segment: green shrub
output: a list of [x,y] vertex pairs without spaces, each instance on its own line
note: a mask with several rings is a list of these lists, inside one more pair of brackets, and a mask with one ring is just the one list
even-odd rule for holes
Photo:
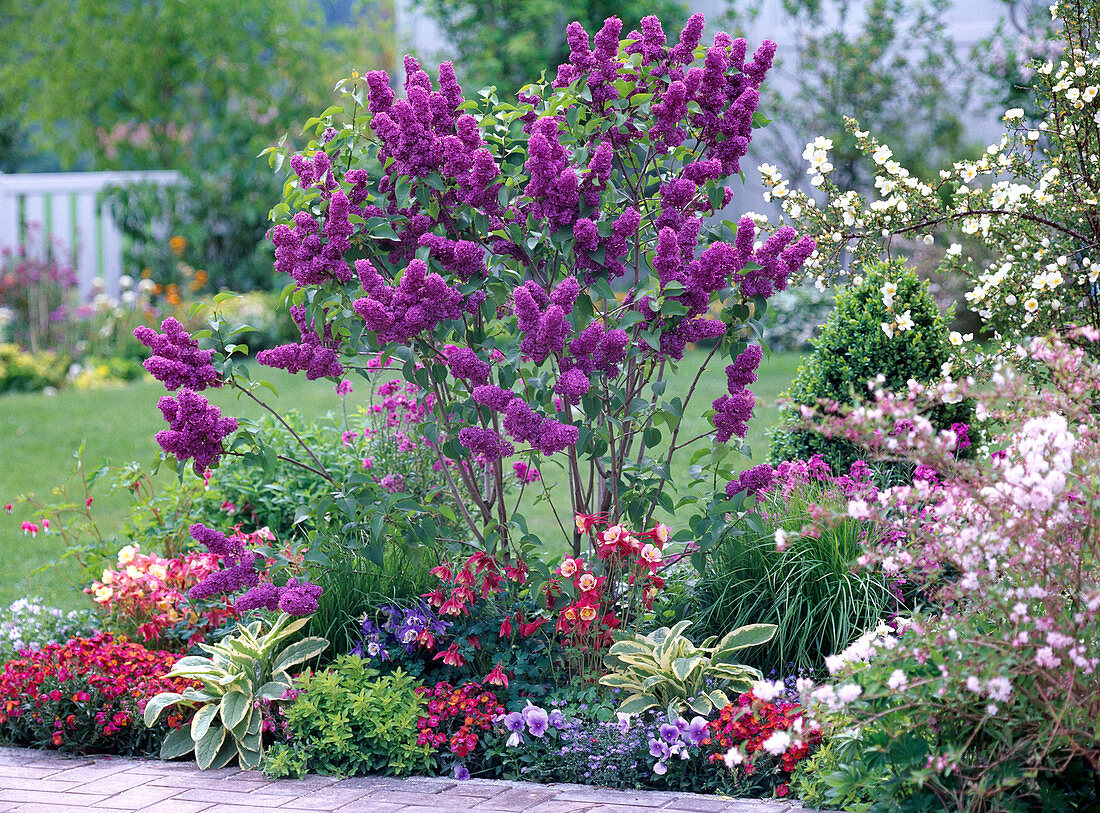
[[873,797],[871,788],[882,779],[881,772],[873,772],[860,761],[860,735],[857,729],[849,729],[828,740],[808,758],[797,763],[790,784],[791,794],[809,808],[850,810],[861,809],[870,803]]
[[405,673],[399,670],[382,677],[363,660],[354,656],[343,656],[327,669],[304,674],[297,680],[298,696],[284,711],[288,740],[268,748],[265,771],[273,777],[300,776],[310,772],[339,776],[347,776],[377,772],[403,776],[432,768],[433,759],[430,744],[418,744],[417,720],[425,713],[426,703],[416,691],[416,683]]
[[36,353],[25,352],[13,344],[0,344],[0,393],[13,392],[37,392],[47,387],[57,388],[65,384],[69,363],[68,358],[49,351],[43,351]]
[[[718,634],[745,624],[759,622],[776,624],[776,634],[767,644],[744,651],[744,661],[765,671],[775,668],[784,674],[821,667],[826,656],[839,652],[866,629],[873,627],[896,600],[881,573],[853,566],[861,551],[861,538],[870,531],[867,524],[852,520],[824,529],[819,537],[796,534],[809,520],[810,504],[835,507],[848,502],[840,488],[816,481],[785,489],[776,489],[768,493],[757,510],[732,527],[713,550],[696,589],[697,612],[694,623],[701,634]],[[792,536],[785,550],[778,551],[775,538],[777,528]]]
[[[817,406],[819,399],[830,399],[845,405],[867,395],[866,382],[880,375],[884,377],[883,388],[903,391],[910,379],[929,385],[943,378],[943,364],[950,364],[957,373],[959,356],[951,344],[947,321],[929,292],[927,282],[921,282],[913,271],[897,263],[879,263],[865,267],[861,278],[837,295],[835,308],[813,343],[815,351],[801,366],[788,391],[781,396],[792,402],[781,410],[780,426],[773,432],[770,454],[771,461],[804,460],[819,452],[834,471],[846,471],[854,461],[861,458],[860,450],[844,439],[828,439],[818,434],[792,430],[800,422],[799,405]],[[973,407],[967,402],[938,407],[929,417],[938,428],[949,428],[954,422],[970,423]],[[883,289],[891,283],[897,287],[889,307]],[[898,323],[907,314],[913,326]]]

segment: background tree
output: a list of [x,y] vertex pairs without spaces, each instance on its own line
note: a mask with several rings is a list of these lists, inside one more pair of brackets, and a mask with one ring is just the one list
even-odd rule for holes
[[[178,169],[187,181],[175,229],[187,238],[187,253],[180,259],[207,272],[213,286],[252,287],[270,278],[270,268],[256,260],[267,226],[267,209],[279,196],[280,182],[256,156],[284,133],[296,134],[307,117],[328,102],[323,83],[302,82],[302,76],[325,76],[328,88],[352,71],[391,65],[394,57],[393,14],[391,0],[241,0],[230,7],[214,0],[144,0],[138,3],[104,3],[99,0],[44,0],[34,3],[0,0],[0,84],[9,100],[17,99],[16,121],[41,151],[56,155],[62,166],[92,169]],[[141,190],[117,200],[124,228],[147,230],[130,236],[140,244],[157,243],[157,235],[147,234],[152,196]]]
[[570,22],[578,21],[589,31],[599,30],[606,18],[614,15],[623,20],[623,35],[637,27],[642,16],[655,15],[665,23],[667,33],[674,38],[688,15],[685,4],[675,0],[515,0],[413,0],[413,7],[421,9],[445,31],[449,46],[445,58],[454,58],[459,78],[470,97],[483,86],[497,85],[502,97],[514,94],[521,86],[538,80],[540,71],[547,70],[547,79],[553,79],[556,67],[567,60],[569,53],[564,31]]
[[[782,0],[794,40],[780,43],[778,68],[782,78],[770,87],[760,105],[773,121],[760,138],[788,176],[804,171],[802,153],[807,143],[820,135],[834,141],[831,156],[837,178],[843,178],[845,188],[868,188],[873,176],[863,168],[855,140],[844,128],[844,116],[853,116],[877,132],[888,133],[902,156],[898,159],[926,174],[934,174],[947,154],[958,154],[965,138],[964,118],[968,108],[968,88],[964,68],[942,22],[950,0]],[[741,29],[760,12],[760,3],[728,9],[724,23]]]

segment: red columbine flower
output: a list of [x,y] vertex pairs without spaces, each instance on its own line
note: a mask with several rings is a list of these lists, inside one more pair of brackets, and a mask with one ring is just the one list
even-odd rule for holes
[[509,686],[509,676],[504,672],[499,661],[490,672],[485,677],[483,682],[489,684],[502,686],[506,688]]
[[5,505],[5,509],[8,514],[11,514],[13,510],[13,507],[12,503],[8,503]]
[[528,569],[526,563],[521,560],[517,560],[515,565],[507,565],[505,568],[505,574],[507,578],[516,583],[521,585],[526,583],[528,576]]
[[437,653],[432,660],[442,660],[444,664],[451,666],[462,667],[465,663],[464,659],[458,651],[458,643],[453,643],[447,649]]
[[564,578],[570,579],[579,572],[584,571],[584,563],[582,559],[578,557],[576,558],[566,558],[561,564],[558,569],[559,574]]
[[607,523],[607,518],[605,514],[591,514],[593,515],[583,514],[578,512],[575,516],[576,528],[579,533],[588,533],[592,526],[597,523]]
[[547,623],[547,618],[538,618],[533,621],[520,624],[520,633],[521,637],[529,637],[535,633],[543,624]]
[[505,617],[504,621],[501,624],[498,637],[508,637],[512,635],[513,631],[510,617]]

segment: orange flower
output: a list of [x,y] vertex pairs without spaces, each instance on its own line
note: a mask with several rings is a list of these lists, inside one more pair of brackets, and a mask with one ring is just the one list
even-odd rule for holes
[[169,239],[169,247],[173,254],[181,257],[187,245],[187,239],[179,235],[175,235]]

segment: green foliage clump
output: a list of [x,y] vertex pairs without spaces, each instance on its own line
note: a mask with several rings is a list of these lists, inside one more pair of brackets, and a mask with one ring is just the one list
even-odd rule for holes
[[0,393],[13,392],[36,392],[48,387],[61,387],[65,382],[69,362],[67,358],[50,351],[43,351],[36,353],[23,352],[17,344],[0,344]]
[[864,809],[873,799],[872,788],[883,779],[881,773],[872,772],[860,759],[860,732],[855,729],[848,729],[828,740],[809,757],[797,763],[790,784],[791,793],[805,806],[818,809]]
[[425,713],[426,703],[416,691],[416,682],[400,669],[383,677],[364,660],[354,656],[343,656],[329,668],[301,675],[297,683],[300,692],[294,702],[285,709],[285,722],[289,739],[268,748],[265,772],[274,777],[299,777],[309,772],[339,776],[375,773],[405,775],[430,769],[433,763],[431,745],[418,743],[417,720]]
[[[810,505],[836,508],[848,501],[840,490],[814,482],[768,494],[756,514],[748,515],[730,529],[712,553],[696,587],[696,627],[705,634],[717,634],[747,623],[762,622],[776,624],[776,635],[765,645],[745,651],[745,661],[766,671],[776,667],[783,673],[821,668],[826,656],[837,653],[866,629],[873,627],[896,602],[881,573],[853,566],[870,531],[867,524],[852,520],[823,529],[819,537],[797,534],[810,520]],[[791,537],[784,551],[777,550],[775,534],[780,528]]]
[[775,626],[768,624],[750,624],[730,631],[720,639],[712,635],[697,645],[683,634],[692,621],[682,620],[672,628],[662,627],[645,636],[635,634],[617,641],[609,650],[607,661],[609,672],[599,680],[600,684],[628,694],[617,709],[622,714],[637,714],[655,708],[667,710],[670,720],[686,710],[696,714],[708,714],[731,703],[727,691],[736,695],[749,690],[753,682],[761,679],[760,671],[737,662],[738,652],[767,643],[775,633]]
[[188,688],[181,692],[162,692],[151,699],[144,709],[145,726],[153,727],[166,709],[175,706],[196,710],[189,723],[172,731],[161,745],[161,759],[173,759],[194,752],[199,769],[222,768],[236,758],[243,769],[259,767],[263,756],[263,704],[279,703],[293,684],[288,670],[318,656],[329,644],[324,639],[309,637],[282,646],[309,622],[307,618],[293,618],[283,612],[265,634],[260,621],[238,626],[235,634],[218,644],[199,644],[209,656],[187,656],[179,660],[165,677],[197,680],[202,689]]
[[[951,344],[947,320],[929,292],[927,282],[921,282],[913,271],[897,263],[877,263],[864,267],[862,276],[837,295],[835,308],[813,343],[815,351],[800,367],[797,376],[783,397],[791,402],[781,410],[780,425],[772,436],[770,459],[776,463],[786,460],[803,460],[819,453],[834,472],[847,471],[853,462],[862,457],[859,449],[847,440],[826,438],[818,434],[798,430],[800,406],[817,407],[821,398],[848,405],[867,394],[866,382],[882,375],[882,388],[902,392],[911,378],[927,386],[943,379],[945,363],[957,371],[959,356]],[[969,423],[974,407],[968,402],[938,406],[928,418],[939,428],[946,429],[956,422]],[[897,286],[892,296],[887,296],[888,286]]]

